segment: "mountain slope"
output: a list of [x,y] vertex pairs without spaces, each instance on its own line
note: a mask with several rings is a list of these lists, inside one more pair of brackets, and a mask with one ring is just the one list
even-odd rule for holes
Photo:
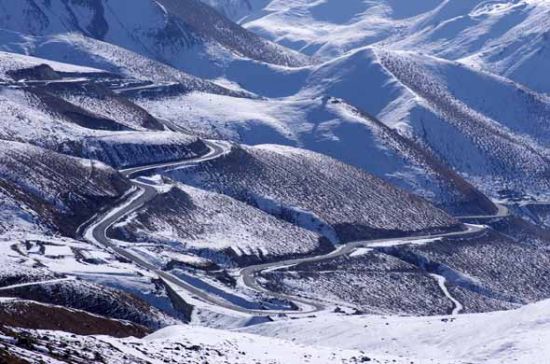
[[320,232],[334,242],[355,240],[385,236],[445,230],[459,227],[457,222],[442,211],[435,208],[425,201],[393,187],[373,176],[320,154],[288,147],[265,145],[254,147],[234,147],[229,155],[193,168],[172,171],[169,175],[188,184],[231,196],[311,230]]
[[295,226],[227,196],[212,193],[183,185],[167,185],[168,190],[151,201],[124,220],[114,226],[113,232],[120,240],[136,242],[140,249],[148,249],[151,255],[165,257],[169,261],[173,251],[201,256],[213,260],[217,265],[225,266],[235,264],[250,264],[256,260],[272,260],[281,259],[286,256],[294,256],[319,253],[331,249],[331,245],[317,234]]
[[550,150],[549,1],[537,0],[0,0],[0,362],[12,363],[302,363],[545,362],[550,327],[545,299],[550,298],[549,249]]
[[[115,364],[130,363],[142,364],[149,363],[173,362],[195,364],[204,363],[206,359],[211,364],[234,363],[257,363],[265,364],[283,361],[289,363],[313,360],[317,363],[326,364],[338,362],[345,363],[358,363],[370,361],[374,363],[384,364],[395,363],[397,359],[389,355],[381,355],[374,358],[359,351],[349,350],[328,349],[321,347],[297,345],[285,340],[276,340],[259,336],[191,326],[174,326],[159,331],[142,339],[131,338],[117,339],[104,336],[85,336],[71,335],[53,331],[39,331],[2,329],[0,332],[3,349],[0,353],[0,359],[23,360],[38,362],[56,363],[68,356],[75,363],[96,363],[107,362]],[[50,346],[53,350],[46,352],[39,350],[44,345]],[[80,350],[83,346],[88,350]]]
[[[310,69],[297,95],[303,98],[322,97],[328,95],[342,99],[346,102],[377,117],[387,125],[398,130],[400,134],[421,143],[484,192],[496,198],[500,190],[511,190],[521,193],[536,195],[547,190],[548,160],[547,140],[549,99],[504,79],[463,67],[459,64],[427,56],[401,52],[393,52],[367,47],[345,55]],[[515,105],[508,109],[499,105],[504,97],[508,105]],[[296,91],[290,85],[287,95],[292,96]],[[494,98],[483,97],[488,93],[499,95]],[[479,93],[472,90],[473,85],[478,85]],[[518,174],[522,176],[522,182],[517,179]]]
[[[0,158],[2,162],[2,167],[0,171],[0,188],[3,195],[24,205],[23,211],[40,217],[41,221],[70,236],[74,234],[77,226],[91,216],[105,203],[111,202],[122,195],[129,187],[128,182],[121,177],[116,171],[101,163],[70,157],[21,143],[2,141],[0,145]],[[20,218],[26,219],[25,215],[19,214]],[[15,232],[7,230],[2,232]]]
[[[424,176],[437,169],[440,181],[448,178],[442,170],[434,167],[426,156],[431,155],[446,168],[458,172],[461,178],[492,198],[504,197],[509,192],[543,199],[548,187],[548,121],[549,99],[509,80],[441,59],[407,52],[388,51],[367,47],[319,65],[293,70],[266,67],[258,72],[245,69],[235,75],[241,86],[270,98],[266,100],[235,100],[230,98],[193,95],[132,99],[155,116],[214,137],[224,137],[250,144],[275,143],[298,146],[326,154],[365,170],[429,198],[436,204],[462,194],[452,190],[442,191],[439,181],[426,181]],[[418,148],[395,148],[402,136]],[[360,114],[372,116],[384,124],[375,125]],[[451,212],[460,210],[448,203]],[[431,171],[419,171],[431,165]],[[340,105],[329,100],[340,99]],[[364,155],[376,155],[368,159]],[[506,107],[500,106],[504,99]],[[408,179],[396,177],[406,175]]]
[[1,61],[0,64],[0,80],[5,82],[13,79],[12,75],[14,71],[31,68],[46,64],[53,70],[58,73],[71,73],[88,74],[105,73],[101,70],[92,68],[78,66],[71,64],[52,61],[46,61],[39,58],[8,52],[0,52]]
[[295,53],[273,43],[271,43],[239,26],[220,15],[212,8],[203,4],[198,0],[159,0],[159,3],[165,6],[169,12],[183,19],[185,23],[192,29],[198,33],[215,40],[229,49],[251,59],[282,66],[300,66],[307,64],[307,58],[299,53]]
[[[57,61],[64,64],[68,63],[108,71],[117,78],[121,75],[129,80],[122,83],[121,87],[136,86],[147,86],[153,84],[177,84],[187,91],[192,90],[224,94],[242,95],[242,93],[231,91],[214,83],[197,78],[163,63],[131,51],[122,47],[77,33],[31,34],[21,33],[0,28],[0,49],[7,52],[2,52],[2,57],[12,60],[16,57],[11,52],[31,55],[35,62],[37,58],[43,58],[42,64],[52,61]],[[18,58],[19,63],[24,55]]]

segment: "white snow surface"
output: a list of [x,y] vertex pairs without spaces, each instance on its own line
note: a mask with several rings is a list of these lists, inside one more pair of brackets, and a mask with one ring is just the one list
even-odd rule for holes
[[[297,344],[292,342],[253,335],[191,326],[170,326],[142,339],[131,338],[119,339],[106,336],[81,336],[52,331],[31,331],[30,335],[36,338],[41,345],[43,336],[49,338],[43,343],[56,346],[62,343],[63,347],[74,349],[85,347],[92,352],[81,351],[78,359],[74,356],[75,363],[89,363],[96,351],[103,359],[110,363],[116,364],[129,363],[142,364],[146,363],[155,364],[170,362],[194,364],[202,363],[221,364],[229,363],[250,364],[288,364],[311,363],[327,364],[340,363],[359,363],[368,361],[374,363],[395,363],[402,364],[411,362],[391,355],[381,355],[374,357],[357,350],[346,350]],[[49,364],[62,362],[49,357],[46,350],[30,350],[9,345],[15,341],[10,336],[2,335],[0,340],[8,346],[8,351],[36,362],[41,361]],[[443,363],[446,361],[438,361],[435,363]]]
[[[154,115],[200,134],[256,144],[273,143],[302,147],[330,155],[435,201],[456,202],[456,191],[439,183],[440,175],[410,149],[398,144],[387,128],[407,137],[438,156],[491,198],[508,189],[540,198],[548,198],[550,143],[550,2],[546,0],[344,0],[204,0],[235,20],[274,41],[315,57],[317,64],[295,68],[269,65],[240,57],[216,43],[186,32],[170,21],[165,8],[151,0],[71,2],[68,9],[64,1],[0,0],[0,39],[0,49],[42,57],[38,58],[0,51],[0,82],[8,78],[5,72],[45,64],[61,72],[94,73],[104,70],[155,84],[181,83],[193,90],[222,92],[212,84],[189,75],[181,70],[263,96],[255,100],[197,92],[149,99],[138,98],[136,102]],[[168,327],[144,339],[115,339],[108,337],[75,337],[59,332],[50,334],[64,342],[102,346],[111,363],[123,362],[116,348],[136,361],[162,362],[165,358],[188,362],[203,362],[206,351],[210,362],[352,363],[364,354],[381,361],[418,362],[531,363],[544,363],[550,355],[550,301],[542,301],[512,311],[442,317],[388,317],[324,313],[307,319],[278,321],[229,332],[190,326]],[[40,222],[39,214],[4,189],[0,193],[0,252],[2,256],[0,278],[18,271],[29,280],[52,279],[53,274],[69,274],[109,285],[119,286],[166,305],[166,299],[152,294],[149,274],[97,248],[75,240],[54,237]],[[228,197],[190,187],[181,187],[199,207],[194,222],[209,229],[186,239],[187,248],[233,248],[237,256],[296,253],[292,238],[299,237],[304,254],[316,247],[317,234],[282,223]],[[75,125],[47,110],[31,92],[0,85],[0,138],[56,149],[70,142],[83,142],[92,156],[101,143],[157,147],[187,145],[193,138],[172,133],[134,132],[116,133],[92,130]],[[61,209],[56,174],[43,162],[39,170],[25,165],[16,173],[5,166],[41,154],[38,148],[4,141],[0,150],[0,178],[20,182],[26,192]],[[395,228],[423,227],[448,224],[448,216],[423,204],[386,206],[388,194],[376,190],[373,209],[394,210],[392,216],[364,214],[361,218]],[[244,147],[264,163],[274,159],[307,162],[306,153],[279,146]],[[257,199],[263,209],[273,208],[273,201],[284,200],[281,206],[300,207],[308,191],[293,197],[259,185],[256,190],[272,199]],[[131,118],[107,105],[73,98],[73,102],[134,127]],[[66,180],[68,187],[83,186],[80,180],[94,167],[107,174],[107,166],[70,158],[70,167],[81,173]],[[160,218],[153,235],[172,242],[183,238]],[[88,192],[114,197],[118,192],[100,183],[87,186]],[[165,349],[178,342],[207,348],[180,352]],[[364,207],[348,204],[338,210],[346,218]],[[324,179],[342,181],[333,175],[335,163],[326,164]],[[326,207],[306,200],[306,209],[326,213]],[[102,19],[95,18],[98,4],[109,5]],[[176,28],[177,40],[167,37],[169,26]],[[270,237],[256,226],[274,226]],[[189,255],[174,255],[188,261],[204,261]],[[307,179],[294,172],[295,186]],[[409,212],[418,217],[420,211],[422,219],[407,222]],[[217,184],[209,169],[202,176]],[[360,110],[373,115],[384,124],[360,114]],[[370,252],[362,248],[351,255],[357,257]],[[149,149],[139,150],[144,155],[157,155]],[[288,182],[286,176],[270,187]],[[137,349],[144,346],[150,350],[148,355]],[[390,190],[405,201],[406,195]],[[31,267],[38,263],[45,265],[39,270]]]
[[456,317],[399,317],[322,315],[312,319],[282,321],[257,325],[242,329],[242,331],[291,340],[297,343],[308,345],[320,345],[344,349],[363,350],[374,355],[388,353],[401,357],[415,358],[421,363],[436,362],[442,358],[454,363],[544,363],[550,355],[550,348],[545,344],[550,338],[550,320],[548,316],[550,309],[550,301],[542,301],[513,311],[460,315]]

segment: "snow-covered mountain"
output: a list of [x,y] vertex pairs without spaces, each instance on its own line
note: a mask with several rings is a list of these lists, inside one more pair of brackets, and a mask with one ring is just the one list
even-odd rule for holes
[[[134,100],[153,115],[209,137],[223,137],[250,144],[282,143],[318,151],[364,169],[423,196],[452,212],[474,211],[465,207],[473,198],[440,170],[427,180],[424,176],[434,174],[433,168],[425,169],[425,158],[417,153],[402,150],[390,155],[387,143],[379,138],[366,144],[363,140],[372,136],[373,130],[355,117],[336,116],[339,122],[333,122],[334,110],[319,110],[320,103],[325,108],[327,97],[336,97],[364,113],[372,115],[400,134],[413,139],[453,169],[468,182],[494,199],[510,193],[535,197],[548,187],[546,183],[547,148],[546,141],[548,98],[517,84],[480,71],[472,62],[463,62],[464,55],[452,56],[410,42],[438,22],[462,13],[469,19],[472,9],[494,9],[483,17],[498,17],[505,13],[540,14],[547,9],[543,3],[518,3],[513,6],[454,5],[445,0],[412,6],[402,2],[356,3],[339,12],[332,9],[331,0],[320,5],[304,1],[285,5],[278,2],[208,2],[220,9],[249,9],[251,15],[241,22],[254,31],[260,31],[255,25],[277,21],[293,24],[289,19],[300,22],[300,30],[318,21],[362,35],[381,22],[393,30],[376,41],[350,42],[351,37],[327,34],[326,45],[345,40],[347,46],[337,45],[338,52],[314,52],[321,64],[296,69],[260,64],[252,59],[277,64],[305,64],[262,58],[272,53],[248,38],[250,34],[198,2],[158,3],[141,0],[137,9],[141,17],[121,17],[127,6],[123,1],[60,5],[27,2],[28,11],[14,10],[14,15],[5,18],[0,28],[5,28],[3,48],[105,69],[155,84],[154,88],[126,87],[129,96],[145,95],[145,100]],[[190,89],[239,96],[219,101],[203,94],[179,96]],[[359,156],[374,150],[384,150],[386,164]],[[472,84],[477,84],[480,94],[498,91],[498,96],[486,100],[470,92]],[[191,77],[176,69],[207,77],[227,88]],[[248,102],[240,96],[253,94],[270,98]],[[46,19],[37,25],[29,16],[34,10]],[[506,111],[497,104],[505,97],[508,105],[523,106]],[[229,43],[243,44],[263,56],[251,54]],[[217,19],[209,29],[196,19]],[[192,33],[201,41],[179,44]],[[231,39],[226,39],[215,29],[230,29]],[[417,88],[428,83],[438,86],[426,92]],[[272,36],[282,44],[289,37]],[[295,27],[277,26],[288,33]],[[74,20],[89,19],[85,26]],[[171,21],[179,25],[169,32]],[[394,30],[407,26],[406,30],[395,34]],[[146,58],[168,63],[172,68]],[[405,183],[398,175],[410,176]],[[482,203],[477,209],[490,210]],[[200,47],[218,52],[199,51]],[[288,55],[284,49],[274,53]],[[474,27],[482,27],[484,18]],[[233,104],[240,104],[237,114]],[[174,83],[185,85],[179,90]],[[457,122],[468,117],[470,122]],[[509,155],[522,155],[520,160]],[[516,122],[527,117],[526,123]]]
[[549,298],[550,217],[550,2],[539,0],[0,0],[0,362],[13,363],[211,363],[374,363],[544,362]]
[[[308,62],[306,57],[263,39],[232,22],[198,0],[169,0],[155,1],[151,0],[105,1],[90,0],[82,1],[45,1],[27,0],[23,1],[3,0],[0,4],[3,14],[0,18],[0,26],[3,30],[1,37],[10,40],[2,45],[3,49],[17,50],[32,54],[57,53],[57,57],[79,59],[78,64],[85,60],[81,54],[71,57],[76,52],[92,52],[91,57],[95,55],[97,48],[105,49],[104,42],[127,49],[148,58],[200,75],[213,74],[225,63],[238,56],[280,65],[300,65]],[[35,39],[17,39],[17,34],[34,35]],[[75,38],[77,34],[85,39]]]
[[546,77],[537,77],[550,71],[547,61],[550,49],[549,26],[550,4],[544,0],[500,0],[496,1],[478,0],[455,1],[451,0],[432,0],[411,3],[405,0],[353,1],[343,7],[337,0],[317,1],[303,0],[288,2],[282,0],[264,1],[235,1],[235,5],[225,0],[208,0],[221,8],[236,8],[234,19],[242,19],[241,23],[247,28],[302,52],[327,59],[367,45],[426,53],[443,58],[462,62],[509,78],[522,83],[539,92],[550,93],[550,84]]

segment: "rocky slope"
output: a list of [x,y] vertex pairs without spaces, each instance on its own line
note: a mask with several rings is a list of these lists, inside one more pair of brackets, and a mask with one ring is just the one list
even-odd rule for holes
[[65,234],[73,235],[77,227],[105,204],[112,202],[122,195],[129,187],[129,183],[120,176],[116,171],[101,163],[70,157],[21,143],[2,141],[0,145],[0,158],[2,162],[0,172],[0,186],[2,194],[11,206],[17,205],[17,210],[21,211],[14,220],[20,219],[25,220],[27,215],[38,216],[41,222]]
[[[126,337],[130,336],[139,337],[145,336],[148,332],[146,328],[129,322],[113,320],[108,318],[90,314],[86,312],[77,310],[71,310],[61,306],[57,306],[42,304],[32,301],[4,298],[0,304],[0,319],[3,325],[24,328],[66,331],[84,335],[89,335],[94,334],[99,335],[103,334],[118,337]],[[48,317],[48,320],[43,320],[44,317]]]
[[[359,351],[349,350],[327,349],[313,346],[295,345],[288,341],[270,339],[255,335],[234,333],[206,328],[173,326],[141,339],[129,338],[122,340],[101,336],[89,336],[71,335],[60,332],[50,331],[16,330],[5,328],[0,329],[0,359],[10,362],[34,362],[57,363],[68,358],[74,363],[134,363],[138,364],[167,362],[178,363],[183,362],[192,364],[208,362],[213,364],[232,363],[271,363],[283,360],[287,362],[315,361],[317,363],[331,363],[338,362],[355,364],[368,361],[373,363],[388,364],[396,361],[395,357],[387,355],[381,355],[375,358]],[[48,350],[40,350],[45,346]]]
[[[168,128],[161,122],[123,96],[117,94],[111,90],[113,82],[118,85],[131,80],[102,71],[63,64],[50,61],[7,53],[1,53],[0,58],[5,61],[2,66],[6,80],[4,85],[0,85],[0,109],[5,116],[0,121],[3,127],[0,135],[2,139],[32,144],[52,150],[76,156],[96,159],[117,167],[138,165],[169,159],[173,160],[203,153],[205,149],[204,144],[195,137],[187,135],[166,132],[155,134],[150,131],[163,131]],[[23,77],[17,83],[13,77]]]
[[231,196],[267,212],[293,222],[305,228],[319,232],[334,242],[355,240],[382,236],[397,235],[459,228],[459,223],[442,211],[431,206],[428,202],[399,190],[368,174],[322,155],[293,148],[268,145],[255,147],[234,147],[229,155],[193,168],[170,172],[170,176],[188,184]]

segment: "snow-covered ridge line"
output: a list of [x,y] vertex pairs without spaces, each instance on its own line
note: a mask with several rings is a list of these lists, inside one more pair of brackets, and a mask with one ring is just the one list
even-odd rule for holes
[[8,74],[11,72],[27,68],[37,67],[45,64],[51,67],[54,71],[72,74],[108,74],[106,71],[96,68],[75,65],[73,64],[59,62],[31,56],[8,52],[0,50],[0,58],[3,62],[0,62],[0,79],[8,79],[11,83],[11,78]]
[[25,283],[16,284],[7,286],[0,287],[0,290],[10,290],[15,288],[19,288],[32,286],[37,285],[43,285],[54,284],[62,282],[71,281],[76,279],[76,277],[69,277],[65,278],[62,278],[43,281],[36,281]]

